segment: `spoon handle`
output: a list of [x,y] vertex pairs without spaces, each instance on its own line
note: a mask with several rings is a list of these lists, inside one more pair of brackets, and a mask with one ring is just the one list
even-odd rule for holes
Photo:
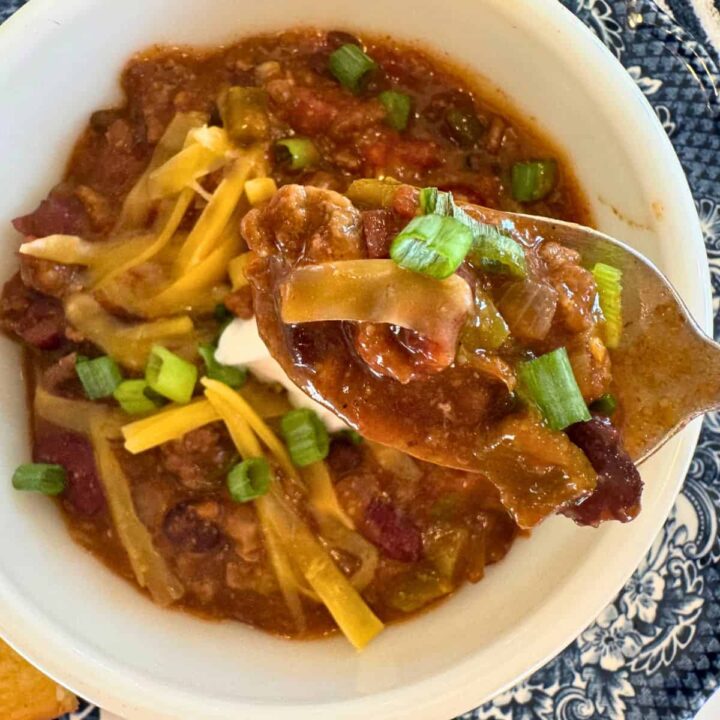
[[670,297],[645,311],[640,327],[634,333],[632,327],[625,329],[629,339],[627,347],[613,356],[613,374],[618,386],[624,389],[622,422],[627,450],[638,462],[645,459],[694,418],[706,412],[720,408],[720,346],[701,332]]

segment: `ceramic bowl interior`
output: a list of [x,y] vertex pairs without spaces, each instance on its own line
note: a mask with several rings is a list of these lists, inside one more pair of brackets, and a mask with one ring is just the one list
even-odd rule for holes
[[[157,608],[71,542],[56,508],[39,498],[14,494],[6,481],[0,488],[0,632],[27,656],[65,684],[121,715],[146,718],[340,718],[405,718],[446,718],[469,709],[544,661],[574,638],[629,577],[666,517],[687,468],[699,429],[693,424],[642,468],[646,486],[642,516],[627,526],[614,524],[595,530],[577,528],[567,520],[551,519],[524,541],[477,586],[467,587],[431,613],[390,629],[360,655],[341,639],[291,644],[234,623],[211,623]],[[33,208],[60,176],[71,145],[92,110],[118,99],[117,75],[131,53],[152,43],[193,44],[219,43],[247,33],[303,25],[384,33],[425,44],[481,74],[565,148],[588,195],[599,228],[645,252],[666,271],[702,325],[710,323],[709,284],[703,243],[690,192],[668,139],[635,84],[596,39],[555,0],[333,1],[141,0],[108,3],[101,0],[34,0],[0,30],[0,94],[7,109],[0,116],[0,232],[3,238],[0,277],[14,273],[17,239],[8,220]],[[28,453],[25,400],[17,348],[4,338],[0,342],[0,374],[5,378],[0,436],[0,476],[7,478]]]

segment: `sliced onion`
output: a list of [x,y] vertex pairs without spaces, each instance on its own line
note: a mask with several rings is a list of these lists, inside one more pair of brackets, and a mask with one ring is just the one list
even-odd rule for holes
[[513,335],[517,338],[523,340],[543,340],[549,332],[554,317],[558,301],[558,295],[554,288],[544,283],[528,279],[509,284],[499,301],[498,306]]

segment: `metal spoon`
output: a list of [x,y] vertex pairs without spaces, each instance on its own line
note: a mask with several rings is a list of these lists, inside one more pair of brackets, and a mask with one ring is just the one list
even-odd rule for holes
[[720,347],[701,330],[668,280],[653,263],[628,245],[593,229],[567,222],[546,218],[504,212],[473,206],[473,215],[490,224],[496,224],[531,243],[540,238],[556,241],[581,253],[584,264],[591,265],[599,261],[613,265],[623,271],[623,311],[624,329],[619,347],[611,352],[614,379],[622,392],[622,416],[619,420],[626,448],[637,462],[642,462],[697,416],[720,407]]

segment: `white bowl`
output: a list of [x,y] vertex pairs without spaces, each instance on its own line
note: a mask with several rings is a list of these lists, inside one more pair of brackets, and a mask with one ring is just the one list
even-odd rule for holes
[[[642,468],[646,485],[643,514],[630,525],[609,524],[598,530],[577,528],[567,520],[554,518],[523,542],[477,586],[469,587],[429,614],[389,629],[360,655],[341,639],[291,644],[235,623],[211,623],[157,608],[72,543],[55,508],[43,499],[14,494],[7,479],[0,489],[0,632],[19,651],[65,685],[116,713],[133,718],[269,719],[445,718],[470,709],[554,655],[586,626],[632,573],[668,514],[690,460],[699,429],[694,423]],[[428,44],[489,78],[568,150],[601,229],[625,240],[650,256],[665,270],[703,327],[710,328],[709,281],[703,242],[690,192],[672,147],[649,105],[619,64],[583,26],[555,0],[362,0],[266,0],[260,4],[235,0],[34,0],[0,29],[0,158],[0,225],[6,250],[0,258],[0,276],[14,272],[12,217],[30,210],[60,176],[71,144],[93,110],[117,99],[116,74],[133,51],[155,43],[218,43],[242,34],[300,24],[381,32]],[[4,422],[0,431],[0,476],[8,479],[15,465],[27,458],[26,414],[17,347],[4,339],[0,343]]]

